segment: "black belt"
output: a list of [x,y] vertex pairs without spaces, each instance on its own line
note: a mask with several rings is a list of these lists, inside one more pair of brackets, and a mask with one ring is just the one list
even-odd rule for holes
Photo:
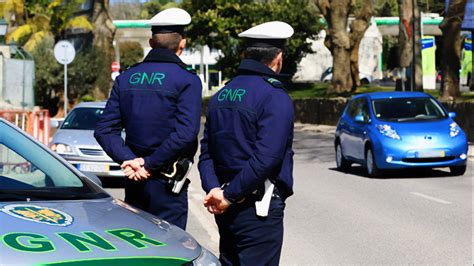
[[[264,194],[264,190],[257,189],[248,196],[236,202],[238,204],[246,202],[252,202],[259,201],[263,198]],[[275,185],[272,195],[272,198],[278,198],[283,200],[282,194],[281,193]]]

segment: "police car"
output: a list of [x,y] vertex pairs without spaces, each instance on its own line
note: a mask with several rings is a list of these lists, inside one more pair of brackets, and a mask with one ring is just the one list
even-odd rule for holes
[[191,236],[182,230],[167,222],[113,198],[100,187],[98,179],[90,179],[64,160],[5,120],[0,119],[0,240],[0,265],[179,265],[220,265],[216,257],[204,248]]

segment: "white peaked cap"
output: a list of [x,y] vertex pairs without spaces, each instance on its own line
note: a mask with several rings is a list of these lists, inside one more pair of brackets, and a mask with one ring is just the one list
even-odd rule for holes
[[272,21],[270,22],[263,23],[253,27],[243,32],[238,35],[239,37],[255,39],[287,39],[293,35],[294,31],[292,27],[287,23],[279,21]]
[[169,8],[160,12],[153,17],[148,21],[148,25],[155,26],[177,26],[186,25],[190,24],[191,20],[191,18],[190,14],[186,11],[182,9],[178,8]]

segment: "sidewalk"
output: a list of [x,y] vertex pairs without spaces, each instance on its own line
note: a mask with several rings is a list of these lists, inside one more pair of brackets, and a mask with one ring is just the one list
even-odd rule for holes
[[469,143],[469,145],[468,156],[469,160],[474,161],[474,143]]

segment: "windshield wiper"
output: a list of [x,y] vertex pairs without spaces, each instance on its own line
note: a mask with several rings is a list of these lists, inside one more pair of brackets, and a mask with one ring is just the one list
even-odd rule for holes
[[395,121],[401,122],[408,121],[413,121],[418,120],[414,117],[409,117],[405,118],[399,118]]
[[20,195],[8,193],[0,193],[0,202],[3,201],[25,201],[38,200],[38,198],[25,195]]
[[90,199],[103,198],[109,196],[104,193],[88,193],[66,192],[59,192],[56,190],[0,190],[0,199],[7,198],[12,198],[22,200],[27,200],[28,198],[31,200],[43,199],[50,200],[69,200]]

